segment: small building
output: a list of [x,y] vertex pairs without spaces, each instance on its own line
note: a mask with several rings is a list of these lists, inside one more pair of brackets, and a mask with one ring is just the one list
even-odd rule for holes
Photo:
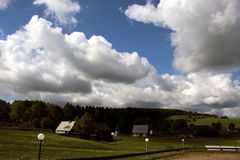
[[70,133],[72,130],[75,124],[75,121],[62,121],[56,129],[55,132],[58,134],[70,134]]
[[93,127],[93,131],[91,135],[90,134],[90,139],[99,140],[108,140],[112,139],[111,130],[107,123],[101,123],[97,122],[99,123],[94,123]]
[[132,132],[133,136],[147,136],[149,132],[149,125],[134,125],[133,128]]

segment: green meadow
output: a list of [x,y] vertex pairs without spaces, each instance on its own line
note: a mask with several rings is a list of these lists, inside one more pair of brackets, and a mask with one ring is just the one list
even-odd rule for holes
[[[70,158],[91,157],[95,157],[102,156],[123,154],[145,152],[145,146],[144,137],[140,137],[124,136],[115,137],[114,141],[109,142],[103,141],[94,141],[56,135],[57,134],[47,131],[43,131],[45,138],[43,142],[42,149],[42,159],[55,159]],[[37,159],[39,146],[39,143],[37,139],[37,134],[41,132],[37,131],[26,130],[10,129],[5,129],[1,128],[0,131],[0,160],[20,160],[18,159],[26,160]],[[202,147],[207,144],[208,145],[240,145],[240,137],[231,138],[226,137],[224,138],[201,138],[185,139],[185,147]],[[148,145],[148,151],[160,150],[165,149],[170,149],[181,148],[182,146],[181,138],[173,137],[150,137],[150,141]],[[149,159],[156,159],[162,156],[166,156],[166,154],[149,155]],[[136,157],[131,159],[144,159],[145,155],[140,157]]]
[[230,123],[234,123],[236,127],[236,128],[240,128],[240,118],[225,119],[217,118],[203,118],[201,119],[196,119],[196,121],[192,124],[199,125],[211,125],[214,121],[215,123],[217,122],[221,122],[224,128],[228,128],[228,126]]
[[230,123],[234,123],[236,128],[240,128],[240,118],[228,118],[230,119],[225,118],[221,118],[205,116],[201,116],[187,115],[174,115],[167,118],[170,120],[174,120],[183,119],[187,121],[189,125],[190,123],[191,125],[191,123],[195,125],[207,125],[211,126],[212,123],[221,122],[223,127],[226,128],[228,128],[228,126]]

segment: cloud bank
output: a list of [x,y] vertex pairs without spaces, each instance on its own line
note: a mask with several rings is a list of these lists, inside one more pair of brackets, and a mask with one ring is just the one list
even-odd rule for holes
[[[27,24],[0,42],[0,84],[1,96],[20,97],[31,99],[40,99],[61,104],[66,102],[117,107],[127,107],[176,108],[186,110],[225,115],[233,117],[240,116],[240,80],[233,80],[231,73],[219,72],[220,69],[227,70],[237,70],[239,61],[238,46],[238,27],[239,23],[238,12],[238,1],[230,0],[226,1],[222,0],[205,3],[199,0],[194,1],[170,0],[161,0],[157,7],[149,1],[146,5],[136,5],[129,6],[125,13],[130,18],[146,23],[152,23],[157,26],[172,28],[172,42],[175,47],[175,55],[174,64],[177,69],[187,73],[183,75],[171,75],[167,74],[159,75],[154,67],[150,64],[146,58],[142,57],[136,52],[120,52],[113,48],[111,43],[101,36],[94,35],[88,38],[83,32],[73,32],[65,35],[60,27],[54,27],[51,22],[34,15]],[[36,5],[46,5],[48,10],[57,17],[58,11],[51,9],[52,3],[59,3],[64,1],[51,1],[35,0]],[[69,12],[61,11],[64,13],[62,19],[66,18]],[[65,23],[75,23],[69,18]]]
[[61,28],[53,26],[51,22],[37,16],[33,16],[27,24],[13,34],[7,36],[6,40],[0,40],[0,81],[1,95],[34,99],[40,99],[53,102],[64,103],[68,101],[74,103],[120,107],[133,106],[131,107],[174,108],[212,113],[226,114],[232,116],[238,116],[239,112],[235,112],[240,105],[240,81],[232,81],[232,74],[218,74],[202,72],[183,75],[171,75],[167,74],[159,75],[151,64],[144,57],[140,57],[137,53],[119,52],[112,48],[112,44],[101,36],[94,36],[87,38],[84,33],[79,32],[75,32],[68,34],[63,34]]
[[157,26],[170,28],[172,31],[171,38],[172,44],[175,48],[174,65],[178,70],[189,73],[198,71],[221,70],[230,71],[235,70],[239,70],[240,66],[240,47],[239,43],[240,37],[240,1],[236,0],[210,0],[206,2],[201,0],[161,0],[157,6],[148,1],[146,5],[138,5],[136,4],[129,6],[125,13],[129,18],[140,22],[151,23]]
[[33,16],[29,23],[15,33],[8,36],[6,40],[0,40],[0,70],[1,72],[0,81],[17,92],[26,93],[30,91],[49,92],[58,92],[72,93],[76,92],[85,93],[90,93],[92,90],[92,81],[99,80],[115,83],[132,83],[147,76],[153,69],[152,67],[145,58],[141,58],[136,52],[132,53],[121,53],[112,48],[112,44],[100,36],[92,36],[88,40],[82,32],[74,32],[68,35],[67,34],[63,35],[61,28],[56,27],[54,28],[50,22],[37,16]]
[[36,5],[44,5],[46,6],[46,10],[45,12],[47,16],[50,15],[56,18],[59,23],[64,25],[67,24],[71,24],[76,25],[77,23],[77,19],[73,16],[80,11],[80,7],[79,3],[72,0],[34,0],[33,4]]

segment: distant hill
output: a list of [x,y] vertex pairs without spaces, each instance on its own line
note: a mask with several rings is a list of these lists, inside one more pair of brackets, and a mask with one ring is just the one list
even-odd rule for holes
[[222,124],[224,128],[228,128],[228,127],[230,123],[234,123],[236,127],[236,128],[240,128],[240,118],[221,118],[205,117],[207,118],[198,119],[194,122],[193,123],[193,124],[198,125],[209,125],[209,127],[212,123],[216,123],[218,122],[222,123]]
[[132,132],[133,125],[142,125],[140,124],[150,125],[155,131],[155,133],[176,134],[184,128],[187,129],[189,124],[202,125],[207,125],[211,126],[212,122],[222,122],[223,127],[227,128],[230,123],[235,123],[236,128],[240,128],[240,119],[229,119],[226,117],[219,117],[215,115],[204,114],[200,113],[175,109],[142,108],[117,108],[97,106],[74,105],[67,102],[63,107],[53,104],[40,101],[17,100],[10,104],[0,100],[0,122],[6,122],[14,124],[21,127],[32,128],[37,128],[50,129],[55,130],[61,121],[72,121],[76,119],[81,118],[85,113],[89,113],[90,119],[94,122],[104,122],[108,124],[112,131],[117,130],[124,134],[131,134]]
[[187,124],[202,125],[207,125],[211,126],[213,122],[214,123],[220,122],[224,128],[228,128],[228,127],[230,123],[234,123],[236,127],[236,128],[240,128],[240,118],[236,118],[220,117],[215,115],[199,114],[201,113],[196,114],[198,115],[190,114],[187,112],[186,114],[178,115],[173,115],[168,117],[169,120],[176,120],[183,119],[187,121],[189,123]]

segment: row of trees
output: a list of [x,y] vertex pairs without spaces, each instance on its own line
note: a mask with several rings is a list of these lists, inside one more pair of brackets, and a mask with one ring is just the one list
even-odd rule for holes
[[67,102],[63,107],[53,104],[40,101],[30,101],[26,100],[22,101],[18,100],[10,104],[0,99],[0,121],[11,122],[24,127],[29,127],[50,129],[54,130],[61,121],[66,120],[76,120],[76,118],[80,119],[86,112],[93,122],[105,122],[109,125],[112,130],[118,130],[122,133],[127,134],[131,133],[134,124],[150,124],[158,130],[164,131],[168,130],[170,121],[167,121],[166,118],[170,115],[184,113],[183,111],[177,110],[146,109],[128,108],[116,109],[104,107],[82,106],[77,105],[75,106]]
[[[187,135],[194,134],[209,135],[209,133],[218,133],[222,135],[222,126],[220,123],[212,124],[211,128],[204,128],[200,129],[193,125],[188,125],[187,121],[182,119],[176,120],[169,120],[168,117],[172,115],[186,114],[191,115],[198,115],[198,113],[187,112],[179,110],[153,109],[127,108],[116,109],[104,107],[99,107],[74,105],[67,103],[62,107],[57,105],[40,101],[30,101],[26,100],[22,101],[16,101],[10,104],[0,99],[0,121],[6,122],[10,122],[23,127],[39,128],[50,129],[55,130],[59,123],[64,120],[69,121],[75,120],[77,123],[76,128],[81,128],[85,133],[89,132],[89,126],[96,122],[106,122],[112,130],[112,131],[117,130],[124,134],[130,134],[132,131],[133,125],[138,124],[148,124],[153,129],[154,133],[169,134],[178,134]],[[230,130],[235,130],[235,125],[231,124],[229,127]]]
[[54,129],[59,123],[62,119],[63,115],[63,110],[59,106],[52,104],[46,103],[39,101],[15,101],[14,103],[10,104],[5,102],[1,100],[0,103],[0,121],[11,122],[12,122],[23,127],[30,127],[39,128]]

